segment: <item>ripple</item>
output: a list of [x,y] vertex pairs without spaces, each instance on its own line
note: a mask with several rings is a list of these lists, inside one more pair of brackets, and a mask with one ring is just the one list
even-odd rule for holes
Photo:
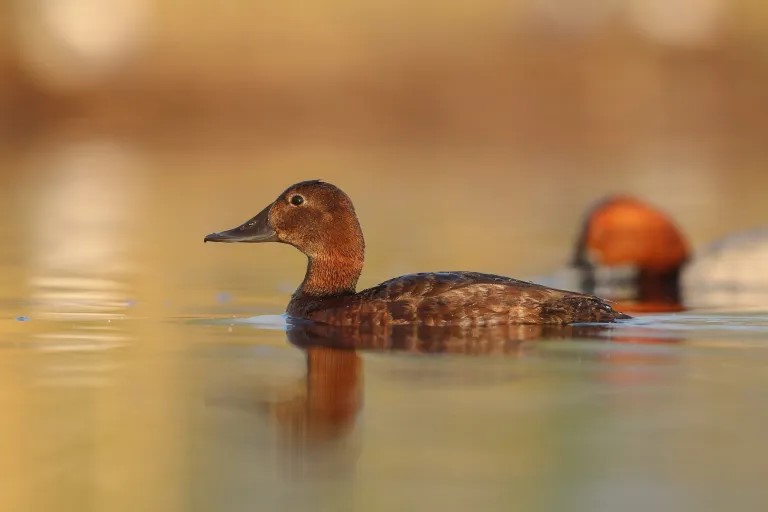
[[46,333],[38,335],[35,346],[38,350],[48,352],[90,352],[107,351],[126,346],[130,340],[128,336],[119,334],[105,334],[87,333],[76,331],[71,333],[63,332],[58,332]]

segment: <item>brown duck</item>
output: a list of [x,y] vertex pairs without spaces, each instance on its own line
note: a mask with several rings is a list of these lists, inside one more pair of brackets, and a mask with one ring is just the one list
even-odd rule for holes
[[256,216],[237,228],[208,235],[204,240],[215,242],[279,242],[293,245],[308,257],[308,265],[305,278],[290,300],[287,309],[288,316],[326,324],[376,326],[413,324],[433,326],[459,325],[464,326],[479,326],[509,324],[566,324],[580,322],[609,322],[630,317],[615,310],[603,300],[595,296],[560,290],[496,275],[461,271],[411,274],[395,278],[357,293],[356,285],[364,263],[364,239],[352,202],[346,194],[334,185],[320,181],[305,181],[291,186]]

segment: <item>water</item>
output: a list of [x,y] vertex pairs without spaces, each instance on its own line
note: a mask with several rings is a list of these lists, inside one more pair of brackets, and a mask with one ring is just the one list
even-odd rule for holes
[[[582,206],[632,176],[622,175],[575,187],[559,196],[512,193],[521,180],[499,156],[471,155],[484,163],[473,177],[462,173],[462,151],[431,154],[337,153],[319,148],[233,152],[227,151],[169,152],[113,140],[78,140],[53,143],[1,157],[7,176],[0,231],[6,242],[0,250],[0,508],[7,511],[410,510],[764,510],[768,497],[763,480],[768,471],[768,394],[768,314],[763,310],[703,310],[645,316],[607,328],[590,326],[540,332],[533,326],[499,332],[408,331],[389,337],[289,329],[280,314],[303,272],[304,258],[288,246],[203,246],[204,234],[246,221],[292,181],[321,176],[344,187],[356,202],[369,247],[363,287],[403,272],[464,268],[520,276],[549,271],[565,260]],[[698,202],[677,207],[694,239],[707,238],[744,219],[699,218]],[[523,180],[531,190],[547,191],[552,177],[531,172]],[[407,172],[425,162],[447,173],[439,180]],[[635,188],[648,195],[664,187],[645,175]]]

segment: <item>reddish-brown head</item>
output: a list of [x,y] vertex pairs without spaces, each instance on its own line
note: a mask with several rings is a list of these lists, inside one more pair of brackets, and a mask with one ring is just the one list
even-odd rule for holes
[[334,185],[320,181],[306,181],[294,185],[285,190],[272,204],[269,209],[269,224],[276,232],[278,241],[295,246],[310,258],[318,258],[332,256],[342,259],[363,257],[364,245],[363,236],[352,201],[344,192]]
[[317,180],[297,183],[288,188],[272,203],[256,216],[240,226],[231,230],[211,234],[205,237],[205,241],[222,242],[281,242],[295,246],[311,259],[333,259],[340,260],[359,259],[362,264],[364,248],[364,238],[353,205],[349,197],[336,186]]
[[615,266],[624,265],[637,267],[645,275],[662,275],[678,270],[688,257],[689,249],[684,237],[672,221],[663,213],[641,201],[627,196],[615,196],[600,202],[587,216],[577,247],[575,263],[581,265],[595,264],[605,266]]

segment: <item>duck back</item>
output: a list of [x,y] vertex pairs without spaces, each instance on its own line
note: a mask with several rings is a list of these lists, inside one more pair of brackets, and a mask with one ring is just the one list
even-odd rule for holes
[[410,324],[436,326],[458,325],[463,326],[480,326],[506,324],[563,324],[589,322],[609,322],[630,317],[612,309],[610,305],[598,297],[551,288],[502,276],[472,272],[439,272],[411,274],[395,278],[361,292],[331,297],[296,294],[287,308],[290,315],[332,325],[401,325]]

